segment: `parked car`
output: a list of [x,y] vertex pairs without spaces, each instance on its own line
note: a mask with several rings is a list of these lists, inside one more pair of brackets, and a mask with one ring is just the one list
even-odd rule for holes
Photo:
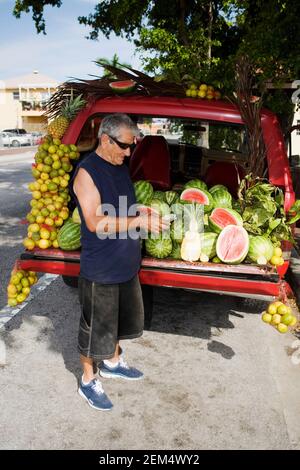
[[28,134],[26,130],[22,128],[15,128],[11,129],[5,129],[1,131],[3,132],[7,132],[15,134],[20,135]]
[[34,131],[30,133],[32,140],[32,145],[40,145],[43,137],[43,133],[35,131]]
[[1,132],[0,135],[0,146],[13,147],[18,147],[28,145],[32,145],[32,142],[30,134],[16,134],[9,132]]

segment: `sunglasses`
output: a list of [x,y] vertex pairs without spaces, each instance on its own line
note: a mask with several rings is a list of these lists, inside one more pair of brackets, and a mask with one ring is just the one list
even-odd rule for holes
[[136,144],[134,141],[132,144],[124,143],[125,142],[121,142],[115,138],[110,135],[107,136],[123,150],[127,150],[129,147],[131,151],[135,148]]

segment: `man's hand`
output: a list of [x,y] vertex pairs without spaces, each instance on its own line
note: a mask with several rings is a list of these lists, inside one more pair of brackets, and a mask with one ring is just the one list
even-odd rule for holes
[[141,229],[146,232],[150,232],[153,234],[158,234],[162,232],[162,231],[169,230],[170,226],[170,220],[162,217],[156,212],[155,211],[151,211],[151,213],[142,212],[138,218],[138,224]]

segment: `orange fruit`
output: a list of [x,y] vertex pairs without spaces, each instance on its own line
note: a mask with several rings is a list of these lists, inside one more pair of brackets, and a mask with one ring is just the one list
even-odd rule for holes
[[26,238],[23,240],[23,244],[25,248],[29,250],[33,250],[35,246],[35,242],[31,239],[30,238]]
[[297,320],[296,316],[292,315],[292,321],[291,321],[289,326],[293,327],[294,326],[297,324]]
[[8,296],[15,296],[17,293],[17,289],[15,285],[13,284],[8,284],[7,288],[7,292]]
[[267,309],[267,312],[272,315],[276,314],[277,312],[277,306],[273,303],[269,304],[269,305]]
[[[40,232],[40,236],[42,240],[48,240],[50,237],[50,232],[49,230],[45,228],[41,228]],[[41,240],[40,239],[37,243],[39,247],[41,247],[40,244]]]
[[284,315],[288,313],[289,312],[289,308],[284,304],[283,304],[279,306],[278,305],[277,312],[278,313],[281,315]]
[[50,243],[52,243],[47,239],[41,239],[37,242],[39,247],[39,248],[44,249],[46,249],[50,247]]
[[281,321],[281,316],[279,314],[275,314],[272,317],[272,321],[270,322],[274,325],[276,325],[280,323]]
[[286,333],[288,330],[288,326],[286,324],[280,323],[277,326],[277,330],[281,333]]
[[266,312],[263,312],[262,316],[262,320],[267,323],[271,323],[272,319],[272,315]]
[[280,257],[282,257],[283,252],[282,251],[280,247],[275,247],[273,252],[273,256]]

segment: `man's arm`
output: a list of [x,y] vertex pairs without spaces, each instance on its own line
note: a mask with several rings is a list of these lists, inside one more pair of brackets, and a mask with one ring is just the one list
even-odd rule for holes
[[[96,232],[101,227],[101,233],[111,233],[128,231],[129,227],[133,229],[138,227],[147,231],[150,229],[150,217],[146,214],[133,217],[114,217],[107,215],[96,215],[102,212],[101,209],[101,197],[91,177],[86,170],[80,168],[74,180],[73,188],[80,204],[87,227],[92,232]],[[151,233],[158,233],[169,227],[169,223],[162,220],[159,216],[155,217],[151,216]]]

